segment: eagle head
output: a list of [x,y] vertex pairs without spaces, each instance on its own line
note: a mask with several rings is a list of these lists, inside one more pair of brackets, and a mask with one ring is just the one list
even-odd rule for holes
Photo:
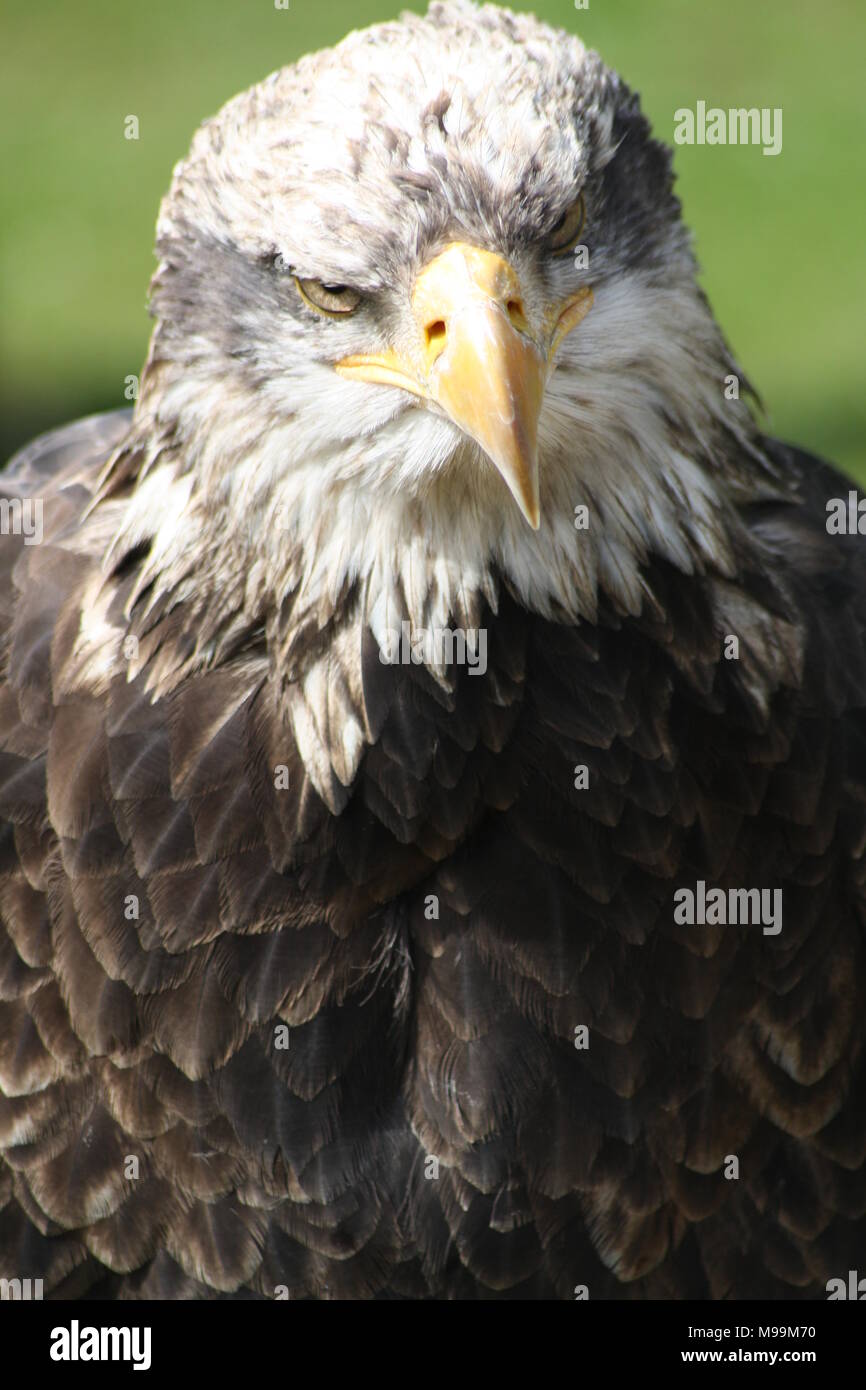
[[196,634],[185,664],[213,662],[224,636],[263,627],[286,681],[303,676],[309,634],[332,630],[348,612],[382,644],[400,623],[470,625],[496,606],[502,585],[536,613],[594,621],[602,598],[623,614],[636,614],[646,600],[645,562],[656,557],[685,571],[733,572],[738,503],[771,485],[747,402],[726,397],[725,378],[736,369],[696,279],[695,261],[673,189],[670,152],[654,138],[626,84],[575,37],[499,8],[454,1],[362,31],[273,75],[229,103],[199,129],[160,209],[152,308],[156,323],[130,436],[103,484],[104,499],[125,488],[110,555],[116,564],[145,552],[128,605],[184,606]]

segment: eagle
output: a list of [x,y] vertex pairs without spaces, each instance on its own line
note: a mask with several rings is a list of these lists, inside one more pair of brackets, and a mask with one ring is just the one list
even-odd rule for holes
[[160,209],[151,295],[154,329],[134,409],[88,418],[30,443],[3,473],[0,729],[0,1275],[41,1281],[45,1297],[149,1299],[814,1299],[861,1261],[866,1231],[866,941],[866,574],[858,528],[827,522],[848,512],[850,483],[825,463],[763,434],[752,392],[707,305],[673,185],[672,163],[624,82],[576,38],[524,14],[452,0],[359,32],[266,78],[201,125]]

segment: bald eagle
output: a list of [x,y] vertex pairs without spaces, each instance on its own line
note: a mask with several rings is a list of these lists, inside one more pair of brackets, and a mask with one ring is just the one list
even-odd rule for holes
[[46,1296],[373,1298],[814,1298],[861,1260],[866,1236],[864,934],[866,815],[866,595],[862,541],[827,519],[850,485],[822,462],[761,435],[743,378],[701,293],[665,147],[653,138],[631,90],[576,38],[504,9],[455,1],[366,30],[265,79],[200,127],[160,209],[152,298],[155,325],[135,411],[90,418],[37,440],[3,474],[0,726],[0,1275],[42,1279]]

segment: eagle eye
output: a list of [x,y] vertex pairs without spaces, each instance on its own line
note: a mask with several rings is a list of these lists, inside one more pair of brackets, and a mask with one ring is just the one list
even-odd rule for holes
[[550,240],[551,249],[554,255],[561,255],[571,250],[577,243],[584,229],[586,218],[585,202],[582,192],[577,200],[554,227]]
[[356,309],[361,299],[361,295],[347,285],[322,282],[314,279],[295,277],[295,283],[301,298],[310,308],[323,315],[330,317],[337,317],[350,314]]

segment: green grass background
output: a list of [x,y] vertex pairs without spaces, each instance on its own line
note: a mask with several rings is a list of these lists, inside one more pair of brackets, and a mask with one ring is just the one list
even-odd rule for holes
[[[401,0],[291,0],[288,11],[261,0],[1,0],[0,31],[0,454],[4,457],[35,432],[84,413],[123,404],[124,376],[140,368],[150,330],[145,304],[156,212],[175,161],[184,154],[195,126],[233,94],[311,49],[333,43],[349,30],[399,13]],[[576,11],[573,0],[515,1],[513,8],[529,9],[583,37],[638,90],[658,135],[672,142],[674,110],[704,100],[710,105],[784,108],[784,147],[776,159],[753,147],[681,147],[675,151],[679,193],[695,237],[706,290],[738,358],[763,397],[771,432],[812,449],[866,481],[866,392],[864,316],[866,309],[866,83],[866,3],[851,0],[591,0],[587,11]],[[123,120],[130,113],[140,118],[140,141],[123,139]]]

